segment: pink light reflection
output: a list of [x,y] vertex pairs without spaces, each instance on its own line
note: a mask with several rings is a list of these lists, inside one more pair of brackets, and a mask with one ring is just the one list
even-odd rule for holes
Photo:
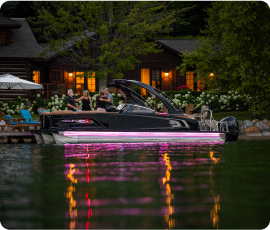
[[91,136],[96,137],[100,136],[111,137],[143,137],[141,138],[148,137],[218,137],[223,133],[216,132],[218,133],[202,132],[178,132],[180,133],[174,132],[102,132],[98,131],[94,132],[86,131],[64,131],[64,136]]

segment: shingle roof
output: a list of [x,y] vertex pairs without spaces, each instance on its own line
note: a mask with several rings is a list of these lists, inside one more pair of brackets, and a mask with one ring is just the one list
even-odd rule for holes
[[22,24],[19,22],[10,18],[2,17],[0,19],[0,27],[11,27],[20,28]]
[[178,53],[182,53],[186,51],[190,52],[194,51],[195,47],[198,46],[196,43],[197,40],[195,39],[165,39],[160,38],[156,39],[160,44]]
[[14,22],[15,20],[22,25],[21,28],[12,30],[13,34],[13,43],[6,45],[1,45],[0,48],[0,58],[6,57],[17,58],[17,57],[22,58],[37,58],[38,56],[42,51],[42,47],[39,46],[35,38],[29,25],[25,20],[26,19],[12,19]]
[[[64,44],[62,46],[60,49],[60,51],[64,51],[69,49],[73,47],[74,46],[76,42],[80,40],[86,36],[90,37],[96,34],[95,32],[91,32],[85,31],[83,35],[79,36],[75,36],[73,37],[68,41]],[[60,55],[57,52],[53,51],[49,52],[48,51],[48,55],[47,53],[46,58],[50,59],[56,57],[54,56]],[[42,46],[42,50],[45,51],[47,48],[45,43],[44,45],[46,46]]]

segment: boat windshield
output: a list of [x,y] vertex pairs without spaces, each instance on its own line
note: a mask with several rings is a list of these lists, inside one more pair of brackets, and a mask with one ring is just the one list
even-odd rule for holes
[[141,106],[137,105],[129,104],[121,104],[115,109],[121,113],[138,113],[151,114],[155,114],[155,111],[146,107]]

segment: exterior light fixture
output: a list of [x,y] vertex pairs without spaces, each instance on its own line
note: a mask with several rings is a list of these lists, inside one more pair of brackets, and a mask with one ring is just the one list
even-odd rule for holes
[[69,77],[73,77],[73,73],[69,73]]
[[210,73],[210,76],[213,77],[214,75],[214,73]]
[[165,76],[168,77],[169,75],[168,71],[167,73],[166,71]]

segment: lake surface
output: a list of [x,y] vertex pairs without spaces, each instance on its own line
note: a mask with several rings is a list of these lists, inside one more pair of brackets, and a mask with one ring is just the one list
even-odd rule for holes
[[4,144],[0,145],[0,222],[6,228],[62,229],[113,228],[135,228],[144,229],[151,228],[168,229],[172,228],[191,229],[220,229],[224,228],[245,229],[263,229],[268,226],[270,219],[270,196],[269,175],[270,141],[240,141],[230,144],[169,143],[151,144],[97,144],[56,146],[58,145],[28,145]]

